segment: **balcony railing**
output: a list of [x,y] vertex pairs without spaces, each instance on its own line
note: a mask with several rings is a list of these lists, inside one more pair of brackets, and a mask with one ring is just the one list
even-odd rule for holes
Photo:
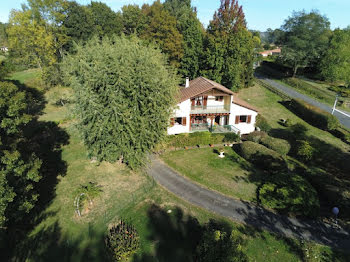
[[239,134],[240,132],[241,131],[237,128],[231,125],[215,125],[211,127],[210,124],[206,123],[204,124],[191,124],[191,130],[192,132],[209,131],[215,133],[227,133],[232,132],[236,134]]
[[207,114],[224,113],[229,113],[230,111],[230,105],[221,105],[217,106],[191,106],[191,114]]

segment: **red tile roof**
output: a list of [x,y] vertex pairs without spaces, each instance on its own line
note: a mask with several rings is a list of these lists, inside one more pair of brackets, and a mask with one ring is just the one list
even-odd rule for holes
[[233,103],[237,105],[241,106],[254,111],[258,112],[258,110],[254,107],[249,104],[243,100],[239,98],[238,97],[236,93],[233,99]]
[[186,100],[204,93],[211,90],[212,89],[217,89],[221,91],[230,95],[235,95],[232,91],[225,87],[213,81],[203,77],[199,77],[195,79],[190,81],[190,84],[188,88],[182,88],[180,91],[180,97],[179,102],[182,102]]

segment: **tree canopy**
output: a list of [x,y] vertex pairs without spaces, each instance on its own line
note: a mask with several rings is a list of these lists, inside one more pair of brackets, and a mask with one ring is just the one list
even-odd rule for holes
[[136,168],[142,164],[148,152],[165,137],[172,107],[176,102],[174,97],[178,84],[175,73],[166,66],[166,60],[160,52],[152,47],[145,47],[143,43],[136,38],[128,39],[115,37],[110,39],[105,38],[101,41],[95,38],[84,45],[77,46],[77,54],[68,56],[65,60],[64,66],[68,81],[75,91],[76,99],[76,111],[82,136],[91,157],[96,157],[100,160],[106,160],[112,162],[121,159],[132,168]]
[[347,86],[350,86],[350,34],[350,30],[342,30],[338,29],[334,31],[334,32],[330,40],[329,48],[327,50],[321,64],[321,72],[323,76],[328,80],[333,81],[344,81]]
[[35,190],[35,185],[41,178],[39,171],[42,163],[33,152],[28,152],[28,148],[24,146],[26,140],[24,134],[24,129],[32,120],[32,116],[28,115],[29,105],[27,104],[28,98],[25,92],[20,90],[14,84],[7,82],[0,82],[0,226],[4,226],[9,218],[15,221],[21,218],[24,214],[29,213],[34,206],[38,199],[38,194]]
[[284,63],[293,69],[293,76],[296,75],[298,68],[312,67],[312,68],[316,69],[322,56],[326,50],[331,32],[330,29],[330,23],[327,17],[321,15],[316,11],[312,11],[309,13],[303,11],[299,12],[294,12],[292,16],[287,19],[282,26],[281,29],[283,33],[280,37],[279,42],[282,43],[282,51],[281,58]]
[[253,77],[254,49],[256,44],[252,33],[247,30],[245,18],[242,7],[236,0],[222,0],[219,10],[215,13],[213,19],[210,23],[208,28],[208,32],[204,41],[204,46],[203,61],[201,73],[209,78],[219,82],[231,89],[235,90],[251,84]]

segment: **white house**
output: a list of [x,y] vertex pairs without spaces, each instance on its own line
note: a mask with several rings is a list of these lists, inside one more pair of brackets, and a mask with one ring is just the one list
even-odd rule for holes
[[258,111],[247,103],[239,99],[235,93],[223,86],[202,76],[190,81],[187,78],[185,88],[180,89],[179,102],[172,116],[168,130],[169,135],[209,130],[213,132],[233,132],[241,134],[252,133],[255,129],[255,124]]

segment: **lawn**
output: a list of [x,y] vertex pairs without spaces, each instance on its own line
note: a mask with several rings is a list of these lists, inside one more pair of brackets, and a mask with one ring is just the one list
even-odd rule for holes
[[16,80],[20,82],[22,84],[24,84],[29,81],[38,80],[41,73],[39,69],[28,69],[28,70],[17,72],[16,72],[12,74],[7,78],[10,80]]
[[[218,154],[215,149],[211,148],[196,149],[188,150],[172,151],[162,155],[161,157],[167,164],[181,173],[190,179],[208,188],[213,189],[219,192],[232,197],[248,201],[256,201],[256,193],[257,187],[254,183],[250,182],[252,176],[251,171],[252,168],[250,164],[242,158],[230,147],[225,147],[225,153],[226,157],[222,159],[218,157]],[[259,172],[258,174],[254,174],[254,176],[259,176]]]
[[[56,177],[50,178],[52,191],[44,201],[46,204],[38,215],[34,228],[25,235],[15,251],[18,261],[105,261],[105,253],[103,238],[109,224],[118,221],[121,217],[134,224],[140,235],[141,243],[138,257],[131,261],[156,261],[155,257],[162,253],[167,252],[168,261],[176,261],[178,255],[188,251],[188,246],[183,244],[191,241],[192,229],[187,222],[195,218],[202,224],[211,219],[222,221],[237,231],[239,236],[244,240],[241,249],[246,256],[248,261],[305,261],[306,255],[306,248],[311,248],[319,258],[323,254],[328,257],[328,261],[349,261],[344,254],[340,254],[332,249],[314,244],[306,244],[296,240],[282,238],[272,234],[241,225],[192,205],[171,194],[158,185],[141,170],[135,172],[131,171],[124,165],[115,163],[93,163],[88,159],[86,150],[76,128],[71,105],[55,106],[57,98],[70,92],[67,88],[54,88],[45,93],[47,104],[39,120],[44,122],[51,121],[57,124],[59,129],[69,137],[69,141],[62,148],[62,152],[57,148],[59,158],[64,164],[66,171]],[[93,205],[85,211],[81,218],[76,215],[74,205],[75,192],[80,185],[85,185],[90,182],[95,182],[101,186],[102,192],[100,196],[93,200]],[[240,170],[237,163],[233,163],[226,170],[227,182],[231,182],[240,193],[235,196],[253,200],[254,186],[244,182],[247,174]],[[30,77],[24,77],[28,72],[13,74],[14,79],[22,81],[31,81]],[[208,165],[213,167],[221,162],[209,150],[205,154],[210,154],[212,159]],[[229,169],[235,170],[240,173],[233,174]],[[234,157],[234,153],[227,152],[228,156]],[[174,211],[170,214],[166,213],[169,209]],[[239,189],[242,186],[246,186],[246,190]],[[33,72],[31,77],[39,75]],[[320,261],[311,257],[311,261]],[[218,182],[219,187],[223,185]],[[158,209],[153,206],[157,205]]]

